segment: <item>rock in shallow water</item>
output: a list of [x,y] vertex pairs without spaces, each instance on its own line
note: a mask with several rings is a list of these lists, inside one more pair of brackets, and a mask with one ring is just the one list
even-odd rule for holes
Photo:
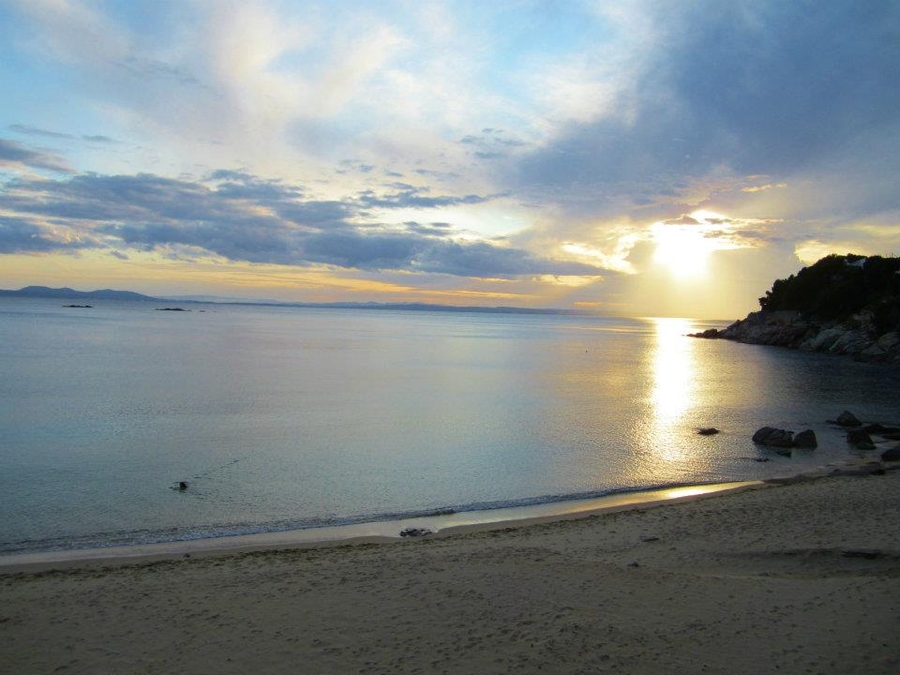
[[892,462],[900,462],[900,444],[894,447],[887,450],[882,453],[881,457],[883,461]]
[[862,422],[854,415],[848,411],[843,411],[836,420],[832,421],[832,422],[845,427],[857,427],[862,426]]
[[799,448],[810,449],[814,449],[818,447],[817,438],[814,431],[810,429],[807,429],[797,434],[794,438],[794,445]]
[[865,431],[858,429],[852,429],[847,432],[847,441],[853,448],[863,450],[872,450],[876,448],[870,436]]
[[779,448],[791,448],[795,446],[792,431],[770,427],[763,427],[756,432],[752,438],[753,442],[767,446]]

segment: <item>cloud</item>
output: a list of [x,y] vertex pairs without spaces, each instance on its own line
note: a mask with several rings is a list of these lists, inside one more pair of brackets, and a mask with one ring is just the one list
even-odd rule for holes
[[17,124],[9,125],[10,130],[26,135],[37,136],[60,139],[73,139],[74,137],[68,134],[53,131],[39,128],[27,125]]
[[362,193],[357,197],[357,201],[362,205],[369,208],[434,208],[467,204],[481,204],[496,197],[490,196],[483,196],[471,194],[462,196],[441,196],[433,197],[427,195],[431,188],[418,188],[411,186],[403,186],[392,193],[378,195],[374,191],[368,190]]
[[772,189],[780,189],[788,187],[788,184],[783,182],[775,184],[769,183],[761,185],[757,185],[749,186],[741,188],[741,192],[745,192],[749,193],[760,192]]
[[583,276],[599,277],[602,271],[595,266],[576,262],[549,260],[535,257],[520,249],[498,247],[486,242],[465,243],[449,241],[431,242],[419,253],[414,261],[414,268],[423,271],[473,277],[513,277],[527,275]]
[[52,228],[42,227],[29,221],[25,218],[0,216],[0,254],[29,253],[46,253],[54,251],[74,251],[84,248],[96,247],[97,243],[93,238],[79,236],[65,228],[61,228],[62,232],[53,232]]
[[63,140],[79,140],[93,143],[114,144],[119,142],[114,139],[104,135],[82,135],[78,136],[40,128],[28,125],[17,124],[9,125],[9,129],[20,134]]
[[[602,268],[632,273],[633,281],[652,265],[653,225],[696,230],[693,234],[731,247],[720,257],[746,261],[756,255],[788,262],[804,242],[849,242],[890,253],[900,216],[900,88],[900,6],[888,1],[815,3],[628,0],[614,3],[317,3],[237,2],[109,5],[68,0],[23,0],[2,11],[3,53],[30,78],[14,118],[34,122],[7,127],[22,143],[0,143],[0,212],[39,229],[6,232],[21,247],[67,231],[108,251],[152,250],[162,255],[209,255],[231,260],[374,271],[479,279],[561,274],[596,278]],[[59,86],[69,106],[59,112],[41,109],[47,88]],[[69,180],[41,180],[32,175],[71,165],[81,171]]]
[[45,152],[31,149],[15,141],[0,138],[0,168],[16,169],[21,170],[27,168],[41,169],[66,173],[72,172],[61,157]]
[[508,158],[512,156],[516,151],[529,145],[526,141],[508,136],[502,129],[484,128],[479,135],[467,134],[458,141],[460,145],[467,146],[474,157],[490,160]]
[[[896,38],[900,5],[880,0],[864,5],[846,0],[814,6],[783,2],[723,3],[711,1],[692,3],[636,3],[631,6],[650,20],[653,40],[622,97],[628,100],[627,114],[617,107],[590,121],[576,120],[561,126],[542,146],[512,165],[511,179],[521,188],[560,201],[578,192],[598,195],[597,204],[616,194],[640,195],[663,203],[669,195],[689,199],[699,184],[724,177],[763,174],[777,177],[772,186],[781,187],[779,177],[828,171],[836,163],[851,163],[868,173],[885,170],[895,176],[900,164],[897,151],[900,67],[900,42]],[[868,141],[873,136],[886,141],[880,148]]]
[[11,221],[4,232],[5,251],[26,249],[37,252],[65,248],[64,241],[51,241],[25,219],[50,223],[79,247],[92,246],[109,250],[127,249],[162,252],[180,257],[185,250],[218,256],[234,261],[302,266],[324,265],[350,269],[434,273],[481,278],[512,277],[526,275],[599,275],[601,270],[592,265],[539,258],[525,251],[487,241],[456,240],[453,228],[446,223],[389,225],[364,218],[369,208],[439,208],[447,205],[481,203],[490,198],[475,195],[453,196],[441,195],[425,196],[418,190],[406,187],[380,196],[368,190],[341,201],[308,199],[303,189],[230,169],[210,173],[204,181],[177,180],[144,173],[132,176],[81,175],[65,180],[17,178],[8,183],[5,193],[0,193],[0,209],[17,214],[24,220]]

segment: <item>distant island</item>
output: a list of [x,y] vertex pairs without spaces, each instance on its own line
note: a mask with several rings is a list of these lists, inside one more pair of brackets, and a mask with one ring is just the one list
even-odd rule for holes
[[784,279],[776,280],[771,288],[759,301],[761,309],[721,330],[711,329],[692,336],[698,337],[724,339],[753,344],[773,345],[802,350],[834,354],[851,355],[859,360],[900,365],[900,257],[848,255],[830,255]]
[[[216,301],[212,300],[168,298],[153,297],[134,292],[107,289],[91,291],[78,291],[67,287],[61,288],[53,288],[42,286],[30,286],[17,290],[0,290],[0,297],[53,298],[68,300],[114,300],[160,302],[184,302],[192,304],[225,304],[229,305],[337,309],[416,311],[506,314],[573,315],[583,315],[589,313],[579,310],[544,308],[527,308],[500,306],[487,307],[463,306],[422,303],[333,302],[327,303],[282,302],[258,300],[237,301],[233,300]],[[180,308],[167,308],[161,308],[170,311],[187,311]]]

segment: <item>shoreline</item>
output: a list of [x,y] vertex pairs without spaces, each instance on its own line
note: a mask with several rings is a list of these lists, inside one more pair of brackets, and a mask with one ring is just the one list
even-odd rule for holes
[[401,542],[403,538],[400,533],[408,528],[430,530],[429,534],[409,539],[448,537],[465,533],[527,526],[535,524],[588,517],[592,515],[628,509],[637,509],[692,499],[710,497],[738,490],[764,487],[766,481],[734,481],[722,483],[691,484],[615,493],[594,498],[565,500],[528,505],[333,526],[204,538],[147,544],[19,553],[0,555],[0,575],[98,565],[137,564],[173,559],[233,554],[280,549],[333,547],[352,544]]
[[546,672],[571,674],[628,672],[636,675],[693,672],[757,675],[761,672],[886,675],[900,668],[895,636],[900,628],[900,471],[874,463],[767,482],[761,486],[647,504],[519,526],[447,532],[390,545],[377,543],[272,549],[146,562],[123,561],[0,575],[0,635],[9,672],[144,672],[289,673],[297,670],[334,673],[477,673]]
[[146,544],[16,553],[0,556],[0,575],[95,566],[101,567],[285,549],[313,549],[357,544],[398,543],[405,539],[400,533],[408,528],[428,530],[428,535],[407,537],[409,540],[442,538],[475,532],[515,528],[550,522],[578,519],[625,510],[636,510],[684,501],[716,497],[732,492],[840,476],[867,475],[876,471],[900,470],[900,465],[886,465],[878,461],[852,460],[841,464],[831,464],[788,476],[761,480],[690,484],[615,493],[598,497],[566,500],[519,506],[313,528],[203,538]]

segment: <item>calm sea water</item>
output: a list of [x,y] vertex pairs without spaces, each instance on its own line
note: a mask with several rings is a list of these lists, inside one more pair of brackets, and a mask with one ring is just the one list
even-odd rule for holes
[[[897,372],[838,358],[683,337],[710,325],[691,321],[504,314],[445,313],[193,305],[190,312],[161,312],[155,304],[106,302],[89,309],[62,308],[58,300],[1,299],[0,316],[0,553],[149,542],[320,526],[452,509],[459,511],[541,502],[677,483],[741,480],[790,474],[852,457],[841,433],[824,422],[847,408],[866,420],[898,423]],[[753,445],[749,436],[762,425],[816,430],[821,447],[786,458]],[[717,426],[723,433],[709,437],[696,435],[697,426]],[[187,492],[174,489],[181,480],[191,483]]]

